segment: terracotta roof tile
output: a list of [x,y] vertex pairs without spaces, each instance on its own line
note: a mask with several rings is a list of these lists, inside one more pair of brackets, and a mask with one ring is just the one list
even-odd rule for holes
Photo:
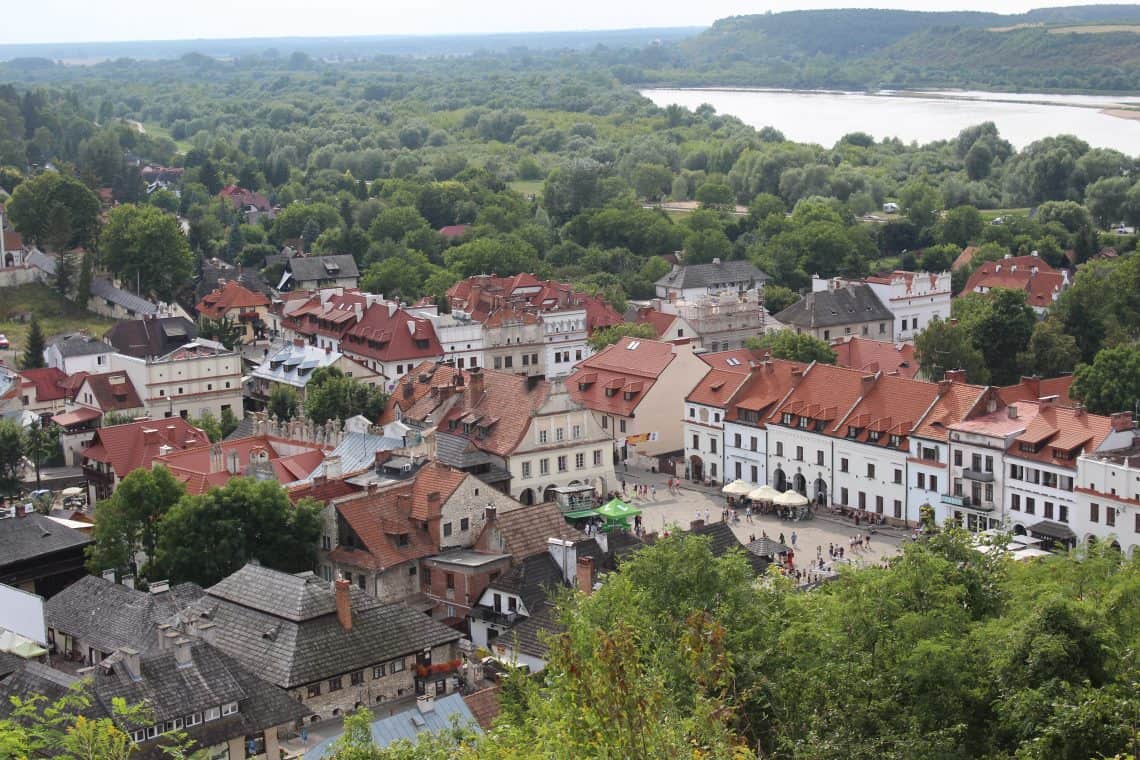
[[[579,363],[574,372],[566,380],[566,385],[573,400],[593,410],[625,416],[630,416],[674,357],[674,346],[670,343],[645,339],[635,340],[627,337]],[[641,381],[641,390],[627,394],[622,389],[633,381]],[[589,381],[591,374],[597,380]]]
[[1059,404],[1071,407],[1074,403],[1070,395],[1070,390],[1074,379],[1073,375],[1064,375],[1054,378],[1042,379],[1034,377],[1023,377],[1018,384],[997,388],[998,396],[1005,405],[1019,401],[1031,401],[1055,395]]
[[686,397],[686,401],[707,406],[725,408],[732,397],[748,381],[748,375],[722,369],[711,369]]
[[205,296],[195,307],[199,313],[212,319],[219,319],[226,316],[231,310],[247,308],[268,307],[270,303],[266,296],[249,290],[236,281],[230,280],[217,289]]
[[740,421],[742,411],[759,414],[758,426],[763,426],[768,412],[772,406],[783,398],[792,388],[793,370],[805,370],[806,366],[802,363],[776,359],[762,363],[751,372],[743,387],[733,400],[726,418],[731,421]]
[[109,372],[99,374],[87,375],[77,397],[81,403],[85,403],[85,398],[82,394],[84,386],[88,389],[99,409],[105,413],[110,412],[137,409],[141,409],[144,405],[128,375],[124,372]]
[[1019,256],[1005,258],[995,261],[985,262],[972,273],[963,290],[962,295],[974,292],[984,292],[997,287],[1025,291],[1029,305],[1039,308],[1044,308],[1052,304],[1055,297],[1068,285],[1065,275],[1037,256]]
[[948,427],[965,419],[979,406],[986,393],[986,388],[979,386],[956,382],[951,382],[945,389],[933,406],[914,431],[914,435],[930,440],[944,441],[948,440]]
[[[880,375],[851,411],[847,419],[842,420],[830,431],[834,435],[865,443],[890,446],[890,436],[897,436],[904,440],[935,402],[940,387],[936,384],[914,381],[894,376]],[[852,439],[848,434],[848,427],[856,427],[861,431]],[[900,441],[894,448],[906,449],[905,440]],[[871,439],[878,433],[878,441]]]
[[341,351],[385,362],[442,357],[443,351],[429,319],[413,316],[401,308],[390,309],[388,304],[374,304],[365,310],[359,322],[346,332],[341,347]]
[[838,365],[867,372],[881,371],[888,375],[893,374],[910,379],[916,376],[920,368],[914,356],[914,345],[910,343],[894,343],[883,341],[876,341],[856,336],[834,340],[830,346],[836,352]]
[[23,379],[22,383],[23,387],[35,387],[37,402],[63,400],[67,395],[64,385],[68,378],[66,374],[57,368],[53,367],[20,370],[19,374]]
[[500,456],[507,456],[517,447],[537,410],[544,404],[549,394],[549,384],[542,380],[535,381],[522,376],[504,372],[482,370],[482,393],[478,392],[472,382],[470,372],[461,372],[465,379],[449,409],[438,420],[440,430],[452,435],[464,437],[477,449]]
[[[519,508],[499,514],[485,525],[475,545],[479,550],[506,553],[510,554],[518,561],[547,551],[548,539],[555,538],[577,542],[587,539],[584,534],[568,524],[557,505],[548,502]],[[493,538],[502,539],[498,544]]]
[[150,467],[152,462],[160,456],[162,447],[167,446],[177,450],[200,447],[210,443],[205,433],[189,424],[186,420],[178,416],[159,420],[147,420],[102,428],[96,431],[91,443],[83,452],[84,459],[109,464],[120,479],[139,467]]
[[[1024,432],[1015,439],[1007,451],[1009,455],[1016,458],[1032,460],[1075,470],[1079,454],[1096,451],[1112,431],[1112,419],[1108,416],[1092,414],[1083,409],[1044,404],[1039,404],[1036,416],[1029,422]],[[1022,444],[1037,447],[1038,451],[1026,451],[1021,448]]]

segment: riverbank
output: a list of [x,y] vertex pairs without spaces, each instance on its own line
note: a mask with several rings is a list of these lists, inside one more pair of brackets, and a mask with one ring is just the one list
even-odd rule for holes
[[1122,119],[1140,121],[1140,109],[1121,109],[1102,109],[1100,113]]

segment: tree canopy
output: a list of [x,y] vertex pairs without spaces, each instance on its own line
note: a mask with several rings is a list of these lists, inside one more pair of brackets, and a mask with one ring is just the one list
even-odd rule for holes
[[194,259],[187,241],[174,217],[154,207],[129,205],[113,208],[99,239],[99,250],[107,267],[130,286],[137,286],[144,293],[153,293],[163,300],[171,300],[193,273]]

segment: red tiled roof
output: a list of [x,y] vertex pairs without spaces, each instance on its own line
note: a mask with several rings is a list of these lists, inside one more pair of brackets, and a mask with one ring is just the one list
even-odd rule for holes
[[835,423],[846,415],[863,393],[863,378],[867,373],[835,366],[815,363],[805,370],[802,379],[781,403],[775,407],[768,421],[772,424],[780,424],[783,413],[787,412],[797,416],[807,416]]
[[584,295],[582,299],[586,309],[587,330],[591,334],[596,330],[612,326],[624,322],[623,318],[612,306],[596,296]]
[[342,351],[385,362],[442,357],[443,351],[430,320],[412,315],[400,308],[395,308],[390,313],[388,304],[374,304],[366,310],[359,322],[346,332],[341,347]]
[[[895,435],[905,439],[936,400],[939,388],[936,384],[915,381],[894,376],[880,375],[846,418],[839,421],[830,432],[835,436],[886,447],[890,445],[890,436]],[[849,426],[862,429],[853,439],[846,434]],[[895,448],[906,450],[906,443],[903,439]],[[878,442],[870,440],[872,433],[880,434]]]
[[[545,402],[549,394],[549,384],[542,380],[535,382],[523,376],[509,373],[483,370],[483,392],[476,395],[470,381],[470,373],[465,373],[465,383],[450,408],[438,421],[440,430],[450,434],[464,437],[479,450],[502,456],[510,454],[518,445],[529,426],[533,415]],[[463,433],[464,417],[471,428],[469,433]],[[476,422],[481,426],[491,422],[488,427],[477,428]]]
[[746,348],[739,348],[730,350],[698,354],[699,358],[714,369],[721,369],[738,374],[749,374],[753,367],[770,357],[768,352],[763,350],[753,350]]
[[34,387],[37,402],[52,401],[65,399],[68,395],[65,386],[68,376],[58,368],[52,367],[21,370],[19,373],[23,380],[21,384],[25,388]]
[[479,726],[485,731],[490,729],[495,718],[499,713],[500,709],[499,696],[499,685],[480,690],[464,696],[463,698]]
[[[593,410],[629,417],[674,357],[673,344],[651,340],[636,340],[624,337],[616,343],[579,363],[574,372],[565,381],[572,399]],[[634,381],[641,381],[642,389],[627,398],[623,388]],[[590,374],[597,379],[591,382],[582,382]]]
[[110,372],[98,374],[88,375],[80,389],[80,394],[76,399],[81,403],[87,403],[82,393],[82,388],[86,387],[92,395],[94,402],[103,413],[110,412],[143,408],[144,405],[128,375],[124,372]]
[[732,401],[726,419],[732,421],[740,420],[740,411],[754,412],[760,415],[758,426],[763,427],[767,412],[771,406],[781,400],[793,387],[793,370],[805,370],[807,365],[801,363],[778,359],[773,359],[762,363],[753,369],[741,390]]
[[1075,405],[1070,395],[1070,389],[1074,379],[1073,375],[1065,375],[1054,378],[1044,379],[1033,377],[1023,377],[1019,384],[997,388],[998,395],[1003,404],[1009,404],[1019,401],[1031,401],[1052,396],[1057,396],[1057,402],[1065,407]]
[[954,382],[943,386],[944,390],[930,410],[914,431],[914,435],[930,440],[944,441],[948,440],[948,427],[965,419],[979,407],[979,403],[986,395],[986,388],[959,382]]
[[498,310],[508,306],[534,314],[560,309],[584,308],[586,315],[586,325],[589,332],[623,322],[622,316],[601,299],[576,290],[570,284],[551,280],[543,281],[528,273],[521,273],[510,277],[487,275],[470,277],[455,284],[446,292],[452,308],[468,312],[473,320],[482,322]]
[[[1036,416],[1030,421],[1023,433],[1014,439],[1007,452],[1012,457],[1031,460],[1075,470],[1077,457],[1083,452],[1095,451],[1112,431],[1112,419],[1107,416],[1092,414],[1083,409],[1059,406],[1055,404],[1039,404]],[[1022,443],[1040,448],[1034,452],[1021,450]]]
[[397,419],[397,408],[401,415],[421,419],[433,410],[437,404],[424,404],[425,408],[417,413],[413,410],[419,402],[428,397],[433,386],[452,386],[453,378],[461,372],[451,365],[439,364],[433,361],[424,361],[406,373],[389,396],[388,402],[379,420],[380,425],[386,424]]
[[1037,256],[1007,257],[997,261],[985,262],[972,273],[963,290],[961,295],[973,292],[984,292],[997,287],[1025,291],[1028,304],[1041,309],[1052,304],[1055,296],[1065,287],[1066,281],[1064,275]]
[[249,290],[236,281],[230,280],[204,297],[195,307],[198,312],[212,319],[219,319],[225,316],[230,310],[245,308],[269,307],[269,299],[263,295]]
[[710,369],[703,378],[693,389],[686,398],[687,402],[710,406],[724,408],[732,397],[747,381],[749,375],[723,369]]
[[885,374],[898,376],[911,379],[916,376],[920,368],[914,356],[914,345],[910,343],[894,343],[851,336],[833,341],[831,347],[837,353],[837,365],[867,372],[881,371]]
[[970,264],[974,255],[978,252],[979,248],[976,246],[967,246],[959,255],[951,265],[951,271],[956,272]]
[[4,242],[4,247],[6,251],[16,251],[24,248],[24,242],[21,235],[14,230],[8,230],[6,229],[2,231]]
[[575,542],[586,539],[585,535],[567,523],[559,507],[550,501],[497,514],[495,518],[487,522],[475,544],[477,550],[489,552],[501,552],[511,554],[516,562],[547,551],[549,538],[558,538]]
[[[289,441],[287,449],[282,448],[281,441],[265,436],[252,436],[218,444],[222,451],[221,469],[215,469],[211,460],[212,444],[190,448],[155,457],[155,461],[168,467],[176,478],[184,482],[188,493],[201,494],[212,488],[223,486],[233,477],[240,476],[253,461],[253,452],[264,451],[267,455],[277,480],[283,484],[307,478],[324,460],[324,453],[317,447]],[[226,469],[232,451],[237,454],[239,471],[235,476]]]
[[89,408],[80,407],[74,411],[60,414],[53,415],[51,421],[59,426],[64,428],[98,419],[102,416],[102,412]]
[[445,226],[439,229],[438,233],[444,237],[450,239],[458,238],[465,234],[470,229],[470,225],[466,224],[458,224]]
[[341,498],[360,491],[360,488],[341,479],[318,481],[309,479],[302,483],[287,487],[288,495],[290,499],[294,504],[306,498],[312,499],[325,505],[331,500]]
[[186,420],[178,416],[159,420],[147,420],[102,428],[96,431],[90,446],[83,450],[84,459],[109,464],[120,479],[139,467],[150,467],[152,462],[159,456],[162,446],[168,446],[177,451],[203,446],[210,443],[205,433],[190,425]]
[[236,208],[243,208],[251,205],[261,211],[266,211],[270,210],[270,205],[266,197],[259,193],[231,184],[222,189],[219,193],[219,197],[229,198]]
[[667,314],[661,311],[648,307],[644,307],[638,310],[636,318],[637,323],[649,324],[653,328],[657,338],[661,338],[677,318],[676,315]]

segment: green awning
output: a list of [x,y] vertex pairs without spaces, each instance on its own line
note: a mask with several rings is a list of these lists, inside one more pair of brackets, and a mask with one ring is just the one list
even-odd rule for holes
[[615,498],[605,504],[597,508],[597,513],[609,520],[623,520],[641,514],[641,510],[631,506],[617,498]]
[[584,510],[580,510],[564,513],[564,517],[567,519],[579,519],[598,516],[599,513],[593,509],[586,509]]

